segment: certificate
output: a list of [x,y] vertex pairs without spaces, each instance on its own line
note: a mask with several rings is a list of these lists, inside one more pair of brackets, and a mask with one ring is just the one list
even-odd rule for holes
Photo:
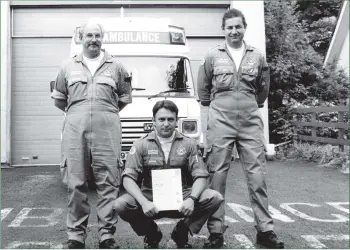
[[181,169],[163,169],[161,170],[152,170],[152,182],[153,198],[153,202],[159,211],[170,210],[178,210],[183,202],[182,191]]

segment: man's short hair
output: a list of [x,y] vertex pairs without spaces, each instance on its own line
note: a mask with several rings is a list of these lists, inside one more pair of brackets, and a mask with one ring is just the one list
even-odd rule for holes
[[83,37],[85,27],[89,24],[95,24],[100,27],[102,38],[103,38],[105,31],[103,27],[100,23],[94,22],[90,22],[86,23],[79,28],[79,39],[81,40]]
[[237,17],[241,17],[243,22],[244,28],[248,27],[247,26],[247,25],[244,14],[239,10],[234,8],[229,9],[223,16],[222,21],[222,29],[226,28],[225,27],[225,24],[226,20],[232,18]]
[[163,101],[159,101],[154,105],[153,110],[153,117],[155,118],[156,115],[158,111],[162,108],[166,109],[176,114],[176,118],[178,118],[178,109],[177,105],[173,102],[169,100],[161,100]]

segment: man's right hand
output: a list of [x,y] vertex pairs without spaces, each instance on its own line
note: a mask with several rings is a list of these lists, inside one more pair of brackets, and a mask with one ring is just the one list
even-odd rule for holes
[[159,211],[158,210],[154,204],[154,203],[148,200],[146,201],[142,204],[141,205],[142,209],[144,213],[147,217],[153,217],[157,214],[158,214]]

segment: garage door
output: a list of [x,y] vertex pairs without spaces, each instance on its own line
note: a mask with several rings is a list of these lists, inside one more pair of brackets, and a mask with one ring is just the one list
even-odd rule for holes
[[[69,55],[70,41],[69,37],[76,26],[86,21],[91,17],[108,17],[119,16],[119,9],[113,8],[17,8],[13,10],[12,67],[11,148],[11,159],[12,165],[58,164],[60,160],[60,134],[63,117],[61,112],[53,106],[53,102],[50,98],[49,82],[55,78],[59,65]],[[124,17],[157,17],[170,18],[174,24],[185,27],[190,49],[193,75],[196,81],[199,63],[207,50],[222,41],[221,21],[222,15],[230,4],[225,7],[210,8],[190,7],[182,8],[178,6],[174,8],[125,8]]]

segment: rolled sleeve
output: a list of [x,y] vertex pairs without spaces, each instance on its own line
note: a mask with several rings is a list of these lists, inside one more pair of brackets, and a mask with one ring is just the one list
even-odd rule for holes
[[132,101],[132,93],[131,84],[128,80],[127,82],[126,79],[128,76],[128,74],[124,67],[121,64],[118,70],[118,91],[119,101],[124,103],[126,104],[130,104]]
[[202,61],[199,67],[197,81],[197,86],[199,99],[202,105],[205,106],[209,106],[210,102],[210,98],[212,86],[212,78],[213,74],[212,71],[211,58],[209,53],[207,53],[205,57]]
[[53,99],[66,100],[67,100],[67,96],[64,94],[60,92],[55,89],[54,89],[51,95],[52,100]]
[[131,178],[136,182],[138,182],[139,179],[138,179],[140,175],[140,173],[138,173],[135,169],[129,168],[125,168],[123,172],[122,173],[122,178],[124,178],[126,176]]
[[136,141],[130,150],[126,161],[125,168],[122,174],[122,179],[123,177],[127,176],[131,178],[136,182],[140,181],[142,174],[143,169],[142,160],[142,144],[140,141]]
[[65,78],[66,72],[64,65],[63,67],[62,65],[57,75],[54,87],[54,89],[51,95],[51,98],[55,99],[66,100],[68,99],[68,94],[66,76]]
[[208,178],[209,176],[209,174],[205,166],[204,162],[200,153],[199,147],[194,141],[191,143],[190,150],[190,154],[188,158],[189,164],[189,170],[191,173],[193,181],[194,181],[198,178]]

